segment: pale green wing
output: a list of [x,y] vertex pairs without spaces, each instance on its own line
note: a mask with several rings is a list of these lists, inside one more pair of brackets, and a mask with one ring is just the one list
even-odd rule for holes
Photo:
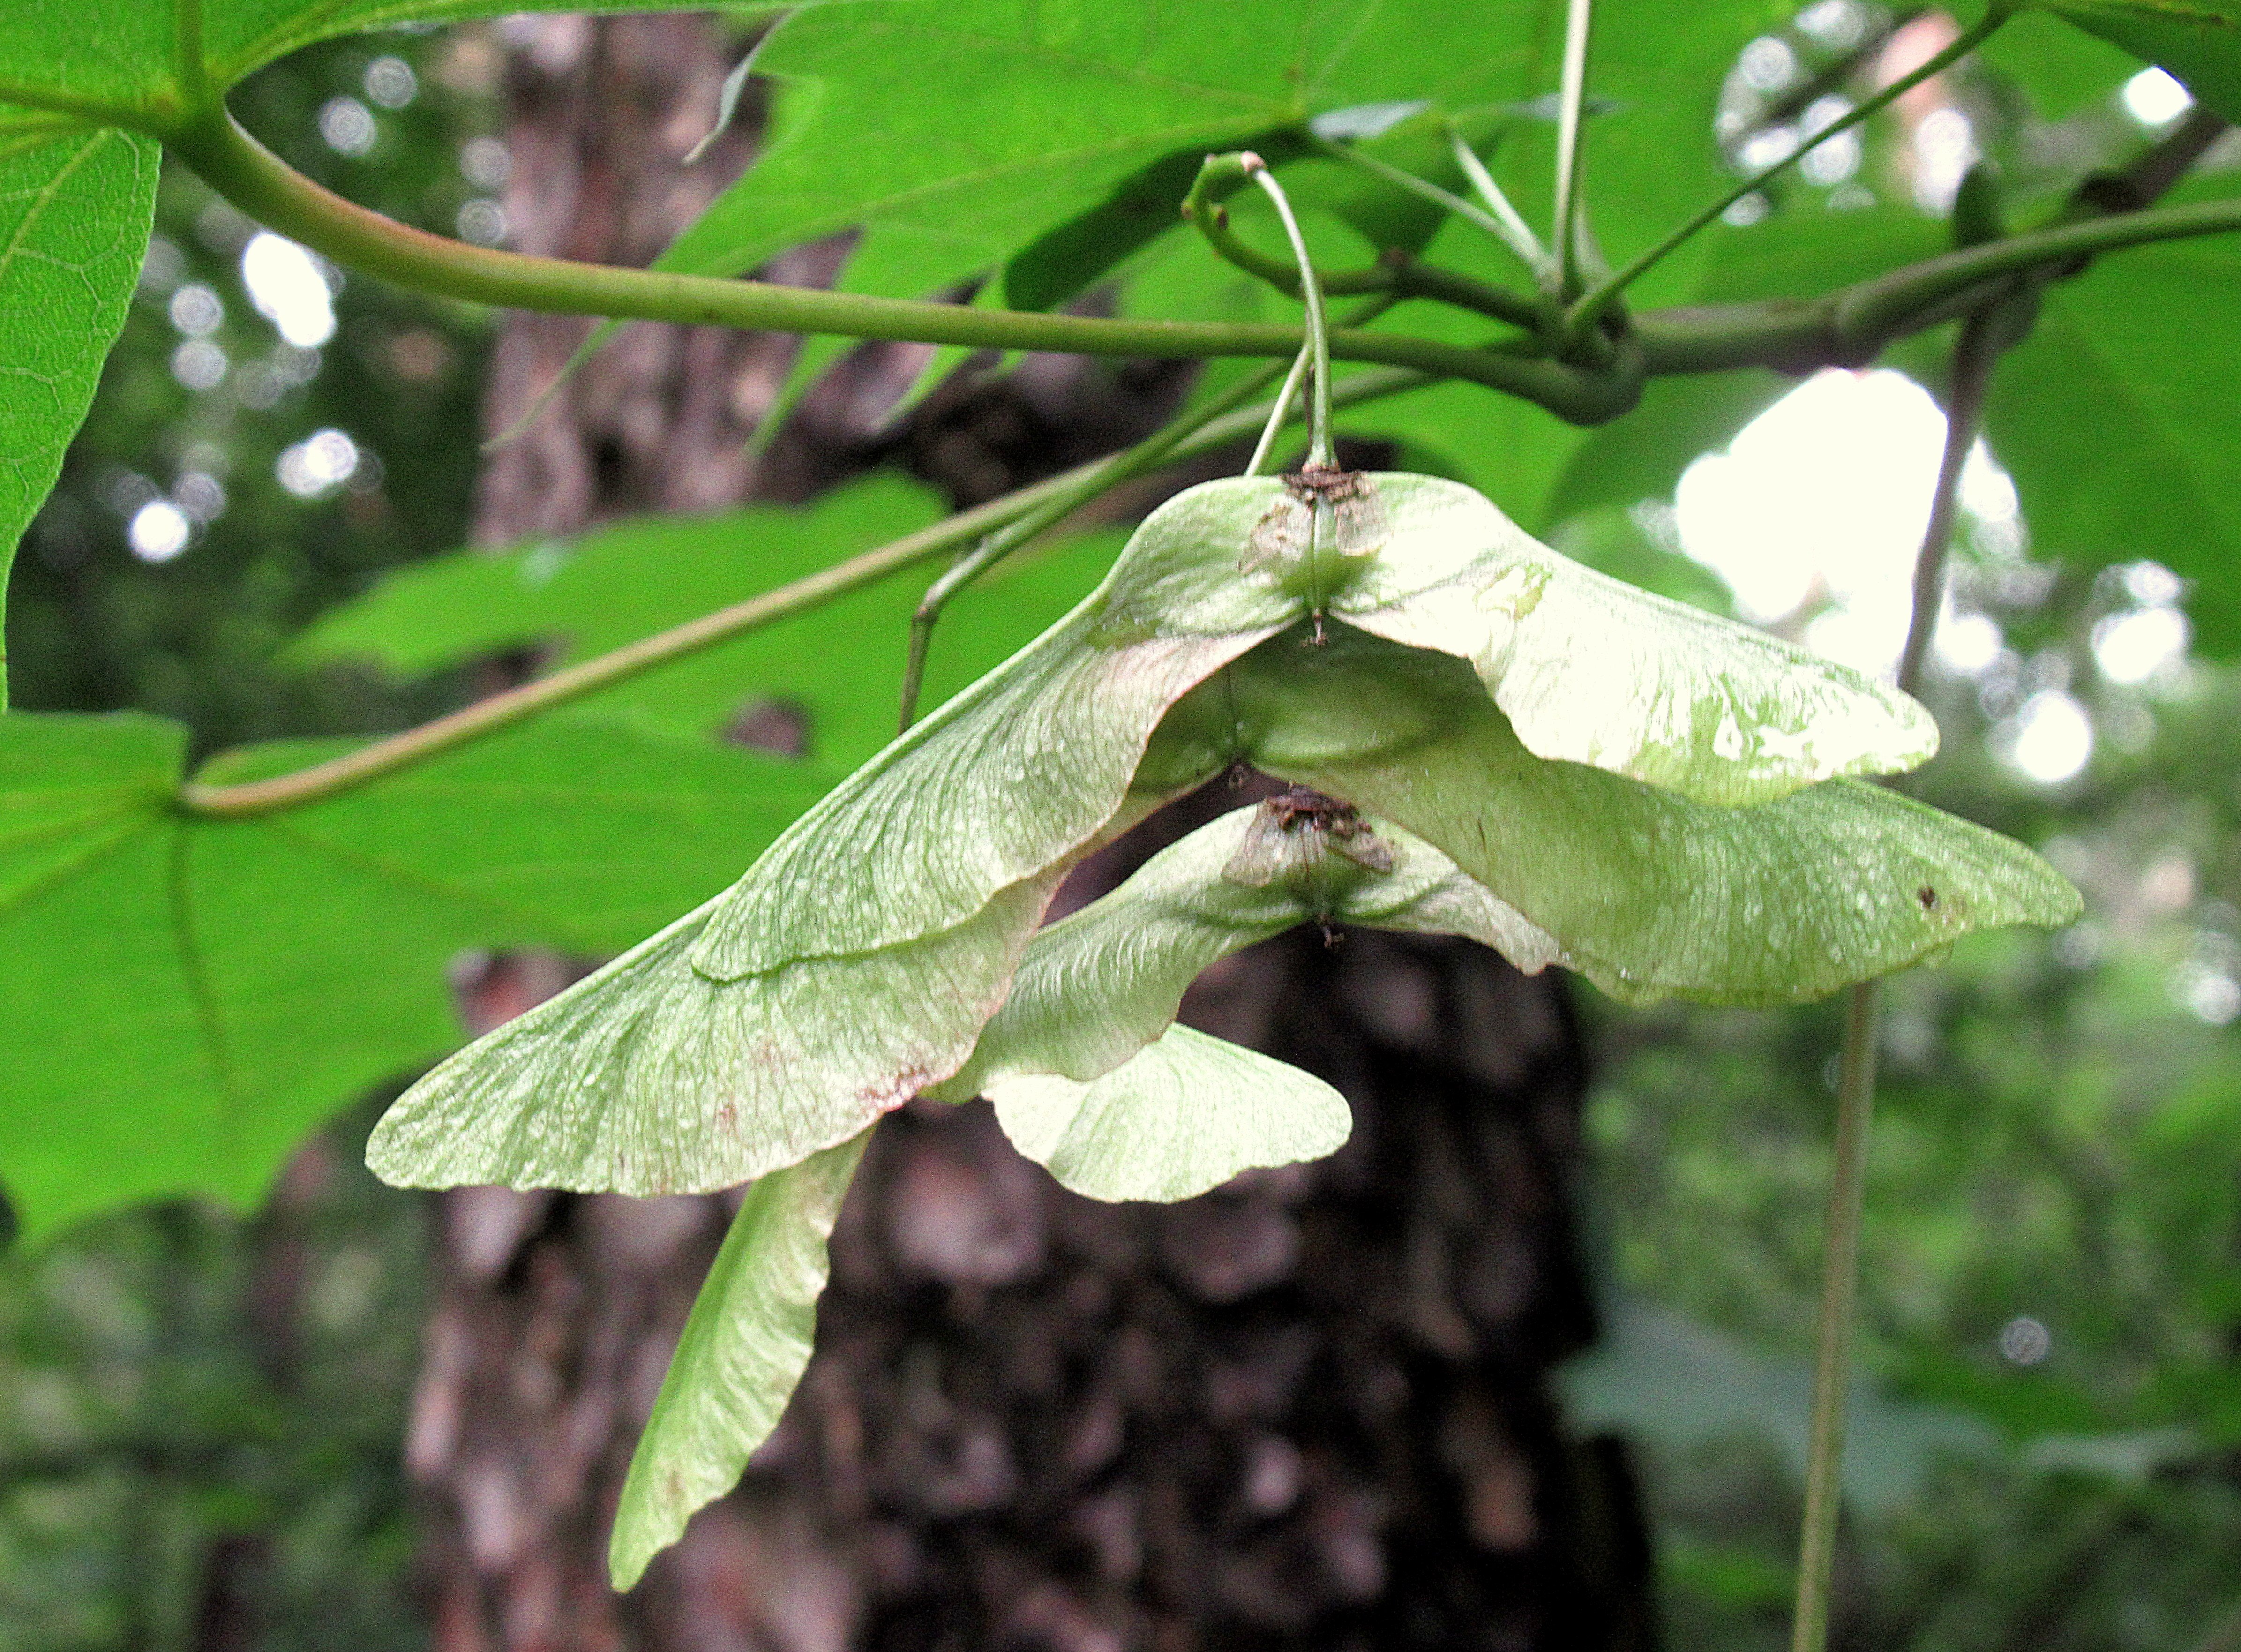
[[[1170,706],[1203,679],[1304,612],[1297,599],[1238,579],[1237,561],[1274,483],[1244,492],[1214,485],[1180,494],[1145,520],[1099,590],[1033,644],[887,747],[796,823],[717,906],[692,957],[695,968],[732,980],[805,958],[872,951],[962,923],[1000,891],[1082,850],[1120,818],[1148,738]],[[1169,776],[1154,794],[1198,783],[1214,770],[1207,764]]]
[[696,1301],[629,1468],[619,1504],[610,1548],[611,1575],[617,1589],[632,1587],[654,1554],[679,1538],[692,1513],[731,1490],[753,1452],[775,1428],[812,1354],[817,1301],[828,1278],[827,1241],[866,1142],[860,1135],[786,1169],[765,1175],[748,1191]]
[[986,1028],[970,1064],[931,1094],[956,1101],[985,1093],[1014,1145],[1074,1191],[1104,1200],[1192,1197],[1249,1168],[1320,1157],[1343,1143],[1351,1124],[1342,1097],[1312,1075],[1173,1023],[1188,984],[1217,959],[1304,921],[1321,920],[1475,937],[1535,970],[1557,957],[1554,941],[1459,871],[1442,853],[1399,828],[1369,821],[1388,870],[1375,871],[1323,849],[1311,834],[1270,841],[1266,807],[1234,810],[1161,852],[1118,889],[1040,933],[1030,945],[1007,1002]]
[[1155,855],[1119,888],[1037,934],[1026,950],[1007,999],[986,1027],[972,1058],[953,1078],[927,1090],[934,1098],[963,1101],[1020,1074],[1054,1074],[1084,1082],[1110,1072],[1162,1036],[1192,980],[1220,958],[1301,923],[1321,920],[1415,931],[1465,934],[1495,947],[1530,971],[1560,959],[1554,941],[1462,873],[1442,851],[1401,830],[1369,822],[1391,859],[1391,871],[1374,873],[1333,855],[1308,857],[1243,883],[1227,874],[1254,840],[1260,809],[1247,807],[1224,814]]
[[1351,1131],[1351,1116],[1344,1098],[1328,1084],[1296,1067],[1177,1024],[1120,1065],[1087,1083],[1054,1073],[1020,1073],[990,1085],[988,1094],[1004,1130],[1023,1155],[1045,1166],[1067,1188],[1094,1199],[1174,1201],[1207,1191],[1248,1169],[1318,1159],[1342,1146]]
[[1850,780],[1830,780],[1749,809],[1721,808],[1583,765],[1547,761],[1529,752],[1459,661],[1334,627],[1326,648],[1301,651],[1284,638],[1239,662],[1221,686],[1248,736],[1241,754],[1268,772],[1324,791],[1406,825],[1442,847],[1465,872],[1553,937],[1569,962],[1616,997],[1642,1001],[1672,993],[1736,1005],[1804,1000],[1919,960],[1975,930],[2021,923],[2058,926],[2077,917],[2080,900],[2065,880],[2020,844],[1878,787]]
[[733,983],[710,980],[687,961],[712,908],[706,905],[575,986],[451,1056],[399,1098],[377,1126],[366,1149],[369,1166],[391,1185],[428,1187],[490,1184],[649,1194],[712,1191],[758,1177],[846,1139],[961,1064],[1004,995],[1015,963],[1063,869],[1007,888],[965,923],[906,945],[853,957],[814,959]]
[[1330,612],[1378,636],[1468,659],[1528,749],[1537,756],[1591,766],[1720,805],[1759,803],[1830,777],[1904,771],[1935,753],[1938,732],[1927,711],[1899,691],[1756,630],[1640,590],[1583,566],[1534,540],[1473,489],[1435,477],[1377,473],[1371,477],[1389,526],[1386,545],[1332,603]]

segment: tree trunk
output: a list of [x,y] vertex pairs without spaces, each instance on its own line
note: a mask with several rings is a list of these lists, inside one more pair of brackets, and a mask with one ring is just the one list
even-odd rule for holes
[[[1232,958],[1193,988],[1186,1019],[1321,1073],[1349,1097],[1354,1140],[1325,1162],[1258,1173],[1181,1206],[1106,1205],[1070,1195],[1008,1147],[987,1107],[913,1104],[881,1124],[840,1220],[809,1374],[739,1493],[703,1514],[629,1598],[605,1588],[604,1539],[622,1474],[684,1316],[736,1201],[457,1192],[443,1197],[438,1288],[407,1453],[430,1514],[424,1560],[438,1652],[1001,1648],[1634,1649],[1650,1645],[1646,1542],[1618,1449],[1564,1435],[1547,1374],[1592,1334],[1571,1219],[1582,1056],[1562,987],[1464,944],[1302,931]],[[920,357],[904,346],[866,351],[766,458],[743,451],[793,347],[773,338],[639,325],[573,379],[528,438],[497,455],[486,473],[479,533],[498,542],[644,508],[709,509],[751,495],[796,498],[867,461],[874,413]],[[706,129],[728,62],[705,23],[667,17],[514,23],[512,224],[525,250],[642,264],[693,214],[746,152],[686,173],[677,157]],[[960,493],[986,494],[1132,434],[1154,418],[1175,375],[1043,361],[1028,385],[933,405],[891,438]],[[575,348],[583,324],[516,315],[499,343],[488,422],[508,425]],[[559,960],[529,954],[494,960],[465,984],[470,1019],[488,1026],[565,984]],[[1217,786],[1083,867],[1064,899],[1085,900],[1187,823],[1240,798]],[[784,278],[819,279],[834,252],[795,254]]]

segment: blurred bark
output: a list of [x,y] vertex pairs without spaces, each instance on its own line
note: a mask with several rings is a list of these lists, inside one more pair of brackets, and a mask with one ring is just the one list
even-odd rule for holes
[[[1193,989],[1187,1018],[1326,1075],[1354,1104],[1354,1140],[1327,1162],[1258,1174],[1181,1207],[1104,1206],[1067,1194],[1007,1147],[987,1107],[912,1105],[881,1125],[842,1217],[811,1372],[740,1492],[704,1514],[629,1598],[605,1587],[604,1537],[624,1466],[733,1202],[458,1191],[443,1197],[438,1287],[407,1453],[430,1515],[424,1561],[438,1652],[832,1652],[932,1648],[1638,1649],[1650,1645],[1645,1537],[1616,1446],[1566,1438],[1547,1374],[1593,1333],[1571,1226],[1582,1058],[1560,984],[1525,979],[1482,949],[1381,935],[1300,933],[1232,959]],[[640,509],[711,509],[747,497],[799,498],[893,451],[960,498],[985,496],[1134,434],[1159,417],[1176,372],[1041,359],[1001,386],[937,397],[892,432],[879,420],[923,356],[904,346],[858,351],[759,461],[743,445],[783,378],[791,340],[639,325],[569,383],[539,425],[488,465],[478,531],[494,543]],[[712,118],[726,53],[702,20],[515,21],[509,221],[525,250],[642,264],[739,167],[748,140],[734,134],[700,170],[677,164]],[[487,423],[509,425],[576,348],[582,323],[513,316],[499,344]],[[462,979],[470,1019],[488,1026],[565,984],[567,966],[536,954],[495,959]],[[1086,900],[1185,823],[1239,799],[1220,786],[1082,868],[1066,899]],[[838,249],[791,254],[782,279],[824,279]]]

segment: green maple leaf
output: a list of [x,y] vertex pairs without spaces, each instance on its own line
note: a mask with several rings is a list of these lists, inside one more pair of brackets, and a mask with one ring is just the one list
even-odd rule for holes
[[[586,720],[556,719],[431,761],[406,773],[288,813],[229,821],[189,816],[176,807],[184,730],[149,718],[11,714],[0,718],[0,1019],[16,1057],[0,1070],[0,1176],[28,1235],[136,1199],[198,1193],[251,1207],[304,1134],[366,1087],[421,1065],[459,1040],[445,970],[465,949],[534,944],[592,954],[612,950],[723,881],[742,852],[772,838],[814,793],[813,778],[792,765]],[[235,752],[203,778],[239,778],[290,769],[336,746],[298,742]]]

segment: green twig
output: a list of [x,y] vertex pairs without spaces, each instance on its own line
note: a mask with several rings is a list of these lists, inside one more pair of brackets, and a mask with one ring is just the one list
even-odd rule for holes
[[[1823,1293],[1816,1321],[1813,1397],[1792,1652],[1825,1650],[1840,1509],[1845,1402],[1856,1308],[1866,1168],[1874,1094],[1878,987],[1872,980],[1850,988],[1845,1035],[1840,1058],[1834,1169],[1826,1217]],[[1910,624],[1896,675],[1902,691],[1915,692],[1942,607],[1947,563],[1960,512],[1960,481],[1978,435],[1991,372],[2000,352],[2004,318],[1997,306],[1969,316],[1956,344],[1947,402],[1947,427],[1931,506],[1913,574]]]
[[1691,307],[1637,316],[1631,331],[1642,344],[1646,371],[1652,376],[1723,371],[1747,365],[1789,371],[1862,365],[1893,342],[2007,291],[2006,277],[2040,270],[2068,274],[2081,258],[2132,246],[2241,231],[2241,199],[2228,198],[2118,214],[2017,234],[1920,262],[1815,298],[1739,305]]
[[[1300,331],[1266,324],[1120,321],[971,308],[571,263],[471,247],[403,226],[331,194],[274,158],[220,115],[216,124],[164,134],[211,184],[252,216],[344,264],[443,296],[543,311],[987,346],[1184,358],[1232,355],[1288,359],[1302,347]],[[1329,338],[1335,358],[1380,362],[1502,390],[1577,425],[1602,424],[1634,405],[1643,377],[1763,365],[1790,371],[1860,364],[1895,338],[1943,319],[1980,296],[1971,289],[1992,278],[2150,242],[2241,230],[2241,201],[2218,200],[2065,224],[1908,266],[1816,298],[1669,311],[1636,318],[1636,351],[1603,367],[1533,357],[1529,339],[1484,350],[1342,326]],[[1328,151],[1385,172],[1384,165],[1333,144]]]
[[[354,270],[455,298],[534,311],[988,348],[1179,359],[1229,357],[1288,359],[1302,345],[1301,330],[1265,324],[1126,320],[992,309],[579,263],[474,246],[418,231],[349,202],[288,167],[220,110],[164,136],[207,182],[252,217]],[[1341,329],[1328,341],[1335,358],[1396,366],[1515,391],[1535,400],[1570,400],[1586,413],[1598,403],[1597,387],[1549,364],[1404,335]]]
[[1997,4],[1985,17],[1915,70],[1883,87],[1839,119],[1810,135],[1791,153],[1745,180],[1576,300],[1566,317],[1566,336],[1581,338],[1630,284],[1734,205],[1828,141],[1863,122],[1974,50],[2006,20],[2007,11]]
[[[190,814],[225,818],[261,815],[314,803],[454,749],[655,668],[802,612],[984,536],[1081,484],[1107,462],[1097,461],[1027,487],[776,589],[506,692],[336,759],[293,773],[234,785],[187,784],[181,788],[177,805]],[[1265,417],[1262,408],[1244,408],[1213,420],[1174,445],[1168,457],[1181,459],[1250,436]],[[1334,399],[1348,406],[1415,389],[1431,381],[1420,373],[1375,369],[1349,378],[1338,386]]]
[[1576,264],[1580,201],[1580,149],[1588,56],[1592,23],[1593,0],[1568,0],[1566,34],[1561,81],[1552,232],[1558,291],[1566,299],[1574,296],[1578,275]]

